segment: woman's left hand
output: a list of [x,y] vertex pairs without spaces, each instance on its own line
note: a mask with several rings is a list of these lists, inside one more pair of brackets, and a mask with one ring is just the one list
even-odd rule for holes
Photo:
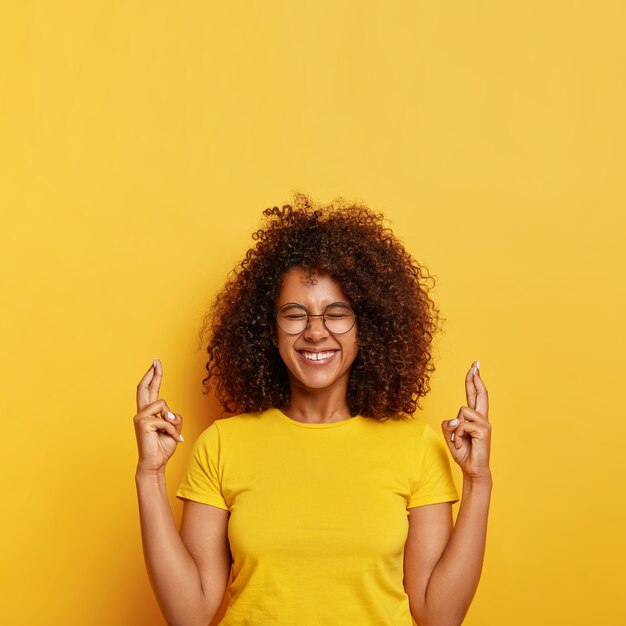
[[476,361],[465,376],[465,383],[467,406],[462,406],[455,419],[442,422],[442,430],[447,444],[455,461],[459,464],[465,477],[471,480],[477,480],[491,478],[489,463],[491,436],[491,425],[488,419],[488,392],[482,381]]

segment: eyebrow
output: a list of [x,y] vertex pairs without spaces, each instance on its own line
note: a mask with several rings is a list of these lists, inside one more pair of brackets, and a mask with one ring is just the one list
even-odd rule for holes
[[277,310],[285,310],[298,309],[305,309],[307,308],[302,305],[297,303],[289,302],[291,303],[286,303],[285,305],[277,307]]
[[[307,311],[310,310],[306,306],[300,303],[294,302],[288,302],[283,305],[278,307],[278,309],[287,310],[294,308],[298,308],[303,309]],[[326,308],[332,305],[341,307],[351,309],[350,305],[340,301],[335,302],[331,302],[323,308]]]

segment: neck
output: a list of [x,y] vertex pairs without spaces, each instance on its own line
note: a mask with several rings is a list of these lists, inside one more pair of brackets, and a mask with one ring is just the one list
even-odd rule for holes
[[312,389],[292,383],[290,387],[290,398],[287,404],[279,408],[283,413],[295,420],[306,423],[329,423],[343,420],[352,417],[346,399],[347,386],[343,385],[331,390],[327,389]]

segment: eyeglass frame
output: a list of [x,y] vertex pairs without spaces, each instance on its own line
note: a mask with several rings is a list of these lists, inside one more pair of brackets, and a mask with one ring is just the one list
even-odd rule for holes
[[[328,332],[334,335],[342,335],[351,331],[354,327],[356,323],[357,315],[351,307],[344,302],[338,301],[329,304],[325,307],[322,314],[312,314],[302,305],[298,303],[293,303],[289,302],[282,305],[279,309],[274,312],[274,317],[277,325],[283,333],[291,336],[295,336],[304,333],[310,326],[310,317],[323,317],[323,326]],[[295,308],[303,309],[307,316],[307,323],[303,330],[296,333],[290,333],[284,330],[280,325],[277,318],[280,312],[289,305]],[[325,315],[328,308],[338,304],[352,312],[353,318],[353,325],[347,330],[339,333],[331,330],[327,327]]]

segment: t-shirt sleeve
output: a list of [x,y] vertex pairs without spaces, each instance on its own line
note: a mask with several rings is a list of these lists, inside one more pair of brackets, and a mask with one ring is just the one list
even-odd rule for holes
[[221,450],[219,430],[215,422],[202,432],[193,445],[186,471],[176,493],[176,497],[180,499],[188,499],[230,510],[223,496],[221,486],[220,457]]
[[410,496],[407,508],[423,505],[444,502],[456,502],[460,499],[454,482],[449,458],[450,454],[444,441],[443,436],[439,436],[429,424],[425,424],[417,454],[415,475],[412,479]]

